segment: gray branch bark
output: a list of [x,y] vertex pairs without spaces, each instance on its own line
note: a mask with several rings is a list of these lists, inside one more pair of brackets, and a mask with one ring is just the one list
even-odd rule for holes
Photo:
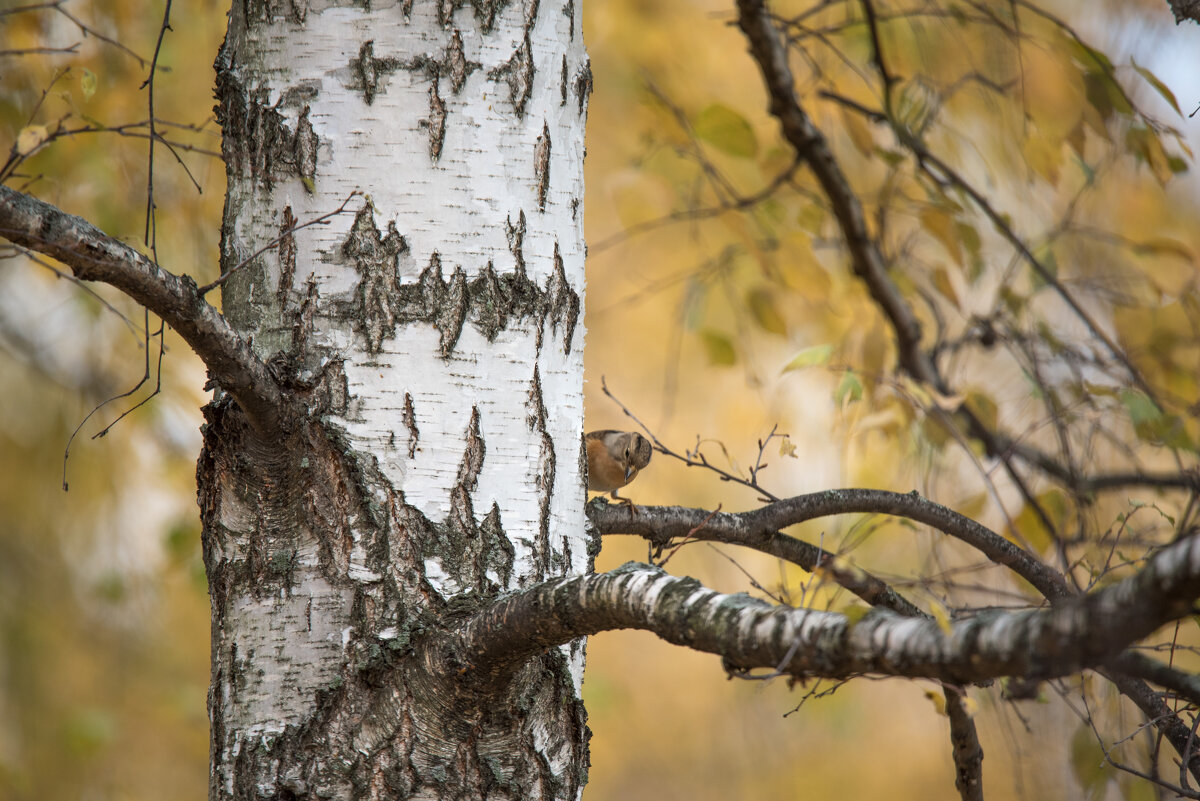
[[1195,599],[1200,596],[1200,535],[1178,541],[1157,553],[1144,568],[1121,582],[1042,610],[1005,611],[991,610],[943,628],[938,622],[876,609],[854,624],[841,614],[773,605],[743,594],[724,595],[703,587],[695,579],[674,577],[653,566],[630,563],[612,572],[558,579],[501,599],[463,625],[453,636],[452,649],[479,676],[500,674],[544,650],[599,631],[627,628],[649,630],[668,642],[719,655],[733,669],[771,668],[798,678],[841,678],[866,674],[931,679],[964,685],[1004,676],[1049,679],[1102,665],[1167,622],[1193,613]]

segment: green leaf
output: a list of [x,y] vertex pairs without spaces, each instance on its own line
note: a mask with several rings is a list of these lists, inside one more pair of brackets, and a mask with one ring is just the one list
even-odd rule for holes
[[839,408],[844,406],[847,401],[852,403],[861,400],[863,393],[863,386],[855,371],[849,369],[843,376],[834,394],[835,403]]
[[1103,798],[1110,775],[1106,765],[1104,754],[1090,726],[1086,723],[1082,723],[1073,735],[1070,746],[1070,761],[1072,769],[1088,800]]
[[1177,257],[1190,266],[1193,262],[1193,254],[1190,248],[1177,240],[1164,237],[1161,237],[1133,244],[1131,250],[1140,255],[1169,255]]
[[62,742],[67,752],[76,759],[94,756],[113,740],[117,732],[116,722],[110,712],[101,708],[80,708],[73,711],[63,724],[61,734]]
[[1182,112],[1172,91],[1158,78],[1149,70],[1138,65],[1136,61],[1131,58],[1131,62],[1136,71],[1171,105],[1179,116],[1182,117]]
[[775,302],[774,294],[768,289],[763,286],[750,291],[747,295],[747,301],[751,314],[758,325],[767,332],[784,336],[787,332],[787,325]]
[[722,366],[729,366],[737,363],[737,356],[735,348],[729,337],[718,331],[711,329],[704,329],[698,332],[707,354],[710,364]]
[[978,391],[969,391],[966,396],[964,404],[989,430],[996,430],[998,426],[998,409],[996,403],[990,396]]
[[1111,73],[1114,67],[1110,59],[1102,52],[1074,38],[1070,38],[1067,43],[1068,49],[1072,51],[1072,55],[1085,69],[1092,70],[1099,66],[1105,73]]
[[1144,125],[1137,125],[1132,127],[1126,132],[1125,141],[1126,147],[1133,152],[1137,159],[1147,164],[1161,184],[1164,184],[1175,174],[1169,163],[1168,156],[1157,133]]
[[90,100],[95,93],[97,88],[97,79],[95,75],[91,70],[84,68],[81,73],[80,82],[81,90],[85,100]]
[[810,347],[800,351],[785,366],[780,373],[784,373],[827,364],[832,356],[833,348],[832,344],[824,344]]
[[1187,431],[1185,423],[1178,415],[1165,413],[1157,407],[1151,399],[1143,393],[1133,390],[1123,390],[1120,394],[1120,400],[1125,407],[1139,439],[1177,449],[1195,450],[1196,446]]
[[875,151],[876,155],[891,167],[895,168],[906,160],[907,157],[902,153],[898,151],[877,147]]
[[955,223],[955,229],[958,241],[964,246],[969,257],[970,277],[973,281],[983,273],[982,244],[980,235],[975,227],[967,223],[959,221]]
[[1154,423],[1161,419],[1162,413],[1149,397],[1137,390],[1125,390],[1120,393],[1121,402],[1125,407],[1135,428]]
[[721,103],[714,103],[702,110],[693,121],[693,130],[700,139],[733,156],[749,158],[755,156],[758,150],[758,144],[752,127],[746,118],[731,108]]

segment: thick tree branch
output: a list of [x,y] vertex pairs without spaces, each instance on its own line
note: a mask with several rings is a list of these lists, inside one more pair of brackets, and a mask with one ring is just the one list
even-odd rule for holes
[[[996,533],[971,519],[913,493],[904,494],[872,489],[846,489],[825,491],[787,499],[741,514],[717,513],[683,507],[638,506],[637,515],[631,515],[627,507],[594,501],[586,507],[589,519],[601,535],[626,534],[641,536],[659,547],[681,537],[743,546],[781,558],[810,571],[825,567],[839,584],[872,605],[910,616],[926,614],[880,579],[859,568],[839,569],[833,555],[816,546],[780,532],[780,528],[835,514],[860,513],[888,514],[923,523],[975,547],[990,560],[1009,567],[1054,603],[1076,596],[1063,576]],[[1125,653],[1109,664],[1109,668],[1153,682],[1200,706],[1200,679],[1137,653]]]
[[799,678],[841,678],[864,674],[926,678],[963,685],[1008,675],[1044,680],[1101,665],[1165,623],[1193,613],[1195,599],[1200,596],[1200,536],[1182,539],[1156,554],[1143,569],[1121,582],[1042,610],[1008,611],[992,610],[943,628],[937,621],[899,616],[887,610],[874,610],[855,624],[836,613],[776,606],[743,594],[726,595],[704,588],[694,579],[673,577],[654,567],[631,563],[607,574],[591,574],[552,581],[501,599],[462,625],[448,643],[470,669],[482,676],[501,674],[540,652],[601,631],[626,628],[649,630],[668,642],[719,655],[734,669],[772,668]]
[[1200,23],[1200,0],[1166,0],[1172,10],[1177,24],[1181,23],[1184,19],[1190,19],[1195,22]]
[[[779,532],[780,528],[824,516],[842,513],[872,513],[896,515],[921,522],[970,544],[996,562],[1010,567],[1053,602],[1062,603],[1075,596],[1063,576],[979,523],[919,496],[864,488],[821,492],[782,501],[742,514],[715,513],[681,507],[638,507],[637,516],[624,507],[592,502],[587,509],[591,522],[601,534],[625,533],[642,536],[659,546],[682,537],[741,545],[783,558],[810,570],[828,560],[827,552]],[[1189,744],[1189,729],[1141,679],[1153,681],[1200,705],[1200,687],[1194,677],[1134,653],[1123,653],[1101,671],[1154,722],[1180,754],[1187,754],[1188,768],[1200,778],[1200,754]],[[834,571],[834,579],[866,601],[906,614],[911,604],[884,583],[864,571]],[[970,792],[978,766],[971,740],[953,719],[955,759],[960,775],[960,792]]]
[[64,212],[56,207],[5,186],[0,186],[0,234],[15,244],[51,256],[69,267],[78,279],[111,284],[163,319],[182,336],[205,363],[213,380],[234,397],[254,426],[262,433],[275,432],[280,426],[284,402],[280,388],[265,364],[253,352],[248,343],[233,330],[220,312],[201,297],[192,278],[170,273],[134,249],[94,227],[84,219]]

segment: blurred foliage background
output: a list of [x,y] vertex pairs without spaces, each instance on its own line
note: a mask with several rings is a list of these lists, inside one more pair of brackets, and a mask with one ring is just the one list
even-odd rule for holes
[[[700,448],[715,465],[744,475],[762,452],[761,484],[779,496],[849,485],[920,491],[1053,558],[1066,551],[1086,583],[1138,558],[1190,515],[1186,494],[1136,487],[1083,504],[1048,481],[1031,485],[1061,533],[1056,540],[990,460],[944,425],[935,408],[965,404],[1015,437],[1055,450],[1054,408],[1071,421],[1075,460],[1091,469],[1172,469],[1195,464],[1200,338],[1196,288],[1200,189],[1187,148],[1196,146],[1200,31],[1174,25],[1163,1],[915,4],[920,14],[883,22],[893,74],[893,129],[857,114],[848,103],[881,106],[869,39],[856,2],[783,3],[774,11],[791,19],[798,92],[862,198],[871,224],[961,395],[944,399],[897,377],[892,333],[860,283],[851,276],[837,229],[805,169],[740,211],[715,211],[768,187],[791,163],[729,4],[715,0],[612,0],[583,7],[595,85],[588,118],[588,428],[633,427],[600,381],[675,451]],[[158,358],[159,340],[143,338],[141,311],[102,287],[92,294],[21,258],[3,259],[0,276],[0,799],[202,798],[207,791],[208,614],[193,489],[204,369],[169,332],[160,393],[100,439],[89,439],[152,390],[154,382],[88,416],[101,401],[130,390]],[[646,634],[619,632],[591,638],[585,692],[594,733],[588,799],[837,797],[954,798],[946,722],[920,682],[858,681],[841,687],[727,680],[717,659],[664,645]],[[161,23],[162,4],[79,1],[0,17],[0,154],[32,126],[127,129],[66,136],[43,148],[6,179],[144,249],[147,164],[145,77]],[[998,691],[973,690],[984,749],[989,798],[1156,797],[1153,788],[1107,768],[1087,715],[1130,764],[1160,761],[1136,714],[1086,677],[1045,689],[1039,702],[1001,702]],[[174,8],[155,79],[155,102],[185,169],[161,147],[155,153],[159,261],[202,282],[214,279],[224,178],[211,108],[213,69],[227,3],[199,0]],[[870,517],[822,520],[795,531],[889,580],[927,608],[1029,604],[1026,587],[923,528]],[[971,181],[1092,312],[1168,402],[1157,410],[1104,363],[1106,356],[968,202],[923,178],[897,143],[906,130]],[[842,611],[852,601],[802,572],[744,552],[690,544],[667,567],[716,587]],[[659,454],[628,492],[638,502],[744,510],[758,504],[754,492]],[[596,568],[648,558],[644,542],[611,537]],[[1198,640],[1190,620],[1172,634],[1182,646]],[[12,54],[26,48],[70,48],[71,52]],[[1177,664],[1196,669],[1189,651],[1177,649]]]

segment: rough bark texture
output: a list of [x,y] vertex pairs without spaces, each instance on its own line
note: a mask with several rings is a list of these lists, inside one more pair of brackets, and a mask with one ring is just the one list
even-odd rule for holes
[[1175,17],[1177,24],[1182,22],[1186,19],[1190,19],[1195,22],[1200,23],[1200,0],[1168,0],[1168,4],[1171,8]]
[[858,620],[837,613],[775,605],[743,594],[725,595],[701,586],[695,579],[671,576],[654,566],[630,563],[608,573],[558,579],[500,599],[443,640],[464,673],[494,681],[521,666],[523,656],[585,634],[618,628],[648,629],[669,642],[722,656],[728,670],[765,668],[799,678],[844,678],[867,674],[935,679],[959,686],[1009,675],[1039,680],[1066,675],[1107,663],[1124,649],[1166,623],[1191,614],[1200,586],[1200,537],[1192,536],[1164,548],[1135,574],[1115,584],[1041,610],[988,610],[951,622],[902,615],[877,607]]
[[303,221],[330,211],[355,189],[366,194],[350,214],[284,235],[278,246],[236,270],[223,287],[224,311],[305,410],[279,437],[262,438],[232,402],[210,404],[198,477],[213,614],[211,798],[577,798],[586,779],[588,731],[579,692],[583,661],[582,640],[528,659],[500,685],[471,683],[459,666],[416,646],[505,592],[588,569],[596,546],[583,527],[583,481],[578,457],[582,427],[582,128],[590,82],[570,78],[589,75],[575,5],[533,0],[474,4],[390,2],[300,3],[234,2],[227,39],[217,61],[218,104],[229,183],[222,237],[223,272]]

